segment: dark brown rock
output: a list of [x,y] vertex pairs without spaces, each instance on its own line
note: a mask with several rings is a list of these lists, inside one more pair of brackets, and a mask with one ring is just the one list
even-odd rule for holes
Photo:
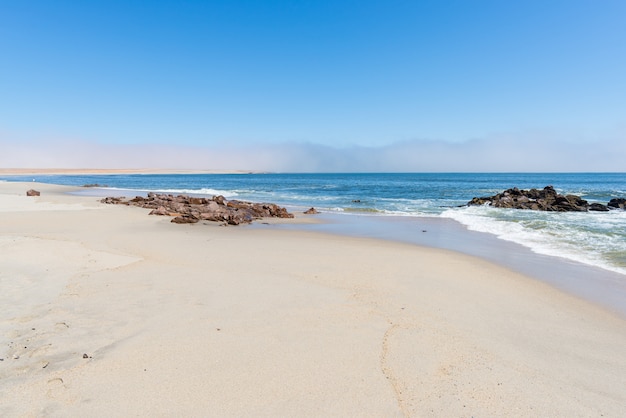
[[609,208],[605,205],[598,203],[593,203],[589,205],[588,210],[591,211],[605,212],[609,211]]
[[112,204],[122,204],[136,206],[152,210],[150,215],[165,215],[174,216],[173,223],[195,223],[202,220],[221,222],[231,225],[238,225],[244,223],[249,223],[257,219],[268,217],[292,218],[294,216],[284,208],[274,204],[262,203],[254,203],[235,200],[228,201],[222,196],[216,196],[210,199],[180,195],[176,196],[163,194],[149,193],[145,198],[140,196],[130,199],[109,197],[102,200],[103,203]]
[[303,212],[305,214],[317,214],[320,212],[318,211],[313,207],[311,207],[311,208]]
[[164,206],[160,206],[157,208],[152,210],[149,214],[150,215],[168,216],[170,213]]
[[619,209],[626,210],[626,199],[624,198],[614,198],[609,201],[607,206],[612,209]]
[[223,213],[215,212],[204,212],[199,214],[199,218],[202,220],[212,221],[217,222],[226,221],[226,216],[228,216]]
[[28,196],[40,196],[40,192],[33,189],[31,189],[26,192],[27,197]]
[[203,205],[207,203],[207,199],[205,198],[200,198],[192,197],[190,198],[189,199],[189,204],[194,205]]
[[199,222],[199,219],[191,215],[182,215],[180,216],[174,217],[171,221],[172,223],[183,224],[195,223]]
[[[487,205],[499,208],[507,208],[546,211],[565,212],[608,211],[607,206],[597,203],[589,204],[589,202],[576,195],[559,195],[552,186],[547,186],[541,190],[535,189],[525,190],[521,190],[517,188],[509,189],[496,195],[488,197],[475,197],[466,205]],[[608,207],[618,207],[619,205],[618,199],[614,199],[609,203]],[[622,209],[626,201],[625,199],[622,205]]]
[[101,202],[107,204],[118,204],[129,205],[129,204],[124,197],[107,197],[103,199],[102,198]]

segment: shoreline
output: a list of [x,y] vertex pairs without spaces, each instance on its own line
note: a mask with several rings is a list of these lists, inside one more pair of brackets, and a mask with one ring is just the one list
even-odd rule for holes
[[[244,227],[253,228],[273,228],[320,232],[332,235],[363,238],[381,239],[391,242],[411,244],[426,248],[449,250],[482,259],[552,286],[559,290],[601,307],[626,318],[626,275],[600,267],[578,262],[562,257],[540,254],[523,245],[505,240],[488,233],[469,230],[465,225],[453,219],[435,217],[381,216],[362,214],[337,214],[325,212],[312,216],[302,215],[298,210],[303,208],[289,208],[299,219],[295,222],[282,222],[276,219],[267,218]],[[129,198],[147,193],[135,190],[124,190],[93,187],[56,185],[73,189],[69,194],[87,197],[124,196]],[[165,170],[156,170],[147,174],[174,174],[174,172]],[[103,170],[102,174],[123,174],[112,170]],[[231,174],[244,174],[244,172],[231,172]],[[211,174],[224,174],[216,171]],[[185,171],[187,175],[193,172]]]
[[[130,416],[134,415],[305,416],[527,416],[620,415],[626,399],[626,320],[600,307],[497,264],[457,252],[372,238],[340,236],[321,231],[292,230],[293,222],[249,227],[222,227],[215,225],[175,225],[140,208],[102,205],[93,197],[67,193],[81,188],[34,183],[0,182],[0,251],[2,294],[0,365],[0,415]],[[25,191],[33,187],[42,192],[40,197],[25,197]]]
[[196,169],[197,170],[181,169],[154,169],[150,168],[136,169],[105,169],[83,168],[72,169],[62,168],[30,169],[32,168],[0,168],[0,176],[13,176],[36,175],[102,175],[125,174],[252,174],[250,173],[259,174],[263,172],[244,170],[212,170],[208,169],[204,170]]
[[[578,262],[562,257],[540,254],[523,245],[505,240],[488,233],[469,230],[465,225],[453,219],[435,217],[381,216],[362,214],[337,214],[326,212],[311,216],[303,215],[297,211],[303,208],[289,208],[299,219],[295,222],[284,222],[269,218],[254,223],[245,227],[254,228],[263,228],[269,226],[273,228],[320,232],[333,235],[365,238],[382,239],[390,242],[407,243],[426,248],[449,250],[482,259],[552,286],[571,295],[592,303],[626,318],[626,275],[600,267]],[[136,190],[124,190],[93,187],[56,185],[73,189],[69,194],[87,197],[123,196],[128,198],[146,194]],[[174,172],[165,170],[156,170],[147,174],[174,174]],[[114,170],[102,170],[102,174],[123,174]],[[244,174],[244,172],[231,172],[231,174]],[[191,174],[191,170],[180,173]],[[144,169],[136,169],[136,174]],[[225,174],[218,172],[210,172],[214,174]]]

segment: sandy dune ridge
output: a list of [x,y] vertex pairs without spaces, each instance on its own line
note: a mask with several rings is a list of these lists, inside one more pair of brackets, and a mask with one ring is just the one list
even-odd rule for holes
[[122,168],[118,169],[104,168],[13,168],[0,168],[0,175],[4,176],[41,175],[99,175],[122,174],[234,174],[253,173],[253,171],[237,170],[208,170],[168,169],[160,169],[142,168],[136,169]]

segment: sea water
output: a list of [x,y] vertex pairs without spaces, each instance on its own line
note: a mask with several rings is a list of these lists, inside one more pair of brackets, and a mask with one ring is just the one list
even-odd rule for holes
[[[276,203],[296,210],[314,207],[323,212],[354,217],[359,216],[433,218],[452,220],[472,230],[491,234],[499,239],[519,244],[539,254],[559,257],[626,275],[626,211],[614,210],[608,212],[562,213],[493,208],[488,206],[464,206],[473,197],[490,196],[512,187],[523,189],[542,188],[551,184],[559,193],[578,195],[592,203],[597,202],[605,204],[612,198],[626,197],[626,173],[455,173],[285,174],[189,174],[71,175],[37,176],[36,180],[41,182],[71,185],[99,184],[105,186],[109,195],[130,195],[155,191],[175,194],[222,195],[229,199]],[[4,180],[31,181],[33,177],[20,177],[10,176]]]

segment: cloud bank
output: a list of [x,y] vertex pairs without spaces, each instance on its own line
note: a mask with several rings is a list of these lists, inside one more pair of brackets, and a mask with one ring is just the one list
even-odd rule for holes
[[309,143],[292,143],[252,145],[230,145],[198,147],[183,145],[116,145],[73,140],[37,141],[18,141],[0,137],[0,167],[9,168],[142,168],[240,170],[284,172],[561,172],[626,171],[626,142],[618,138],[600,141],[574,143],[537,136],[528,138],[500,136],[457,143],[429,140],[411,140],[378,147],[356,147],[340,148]]

